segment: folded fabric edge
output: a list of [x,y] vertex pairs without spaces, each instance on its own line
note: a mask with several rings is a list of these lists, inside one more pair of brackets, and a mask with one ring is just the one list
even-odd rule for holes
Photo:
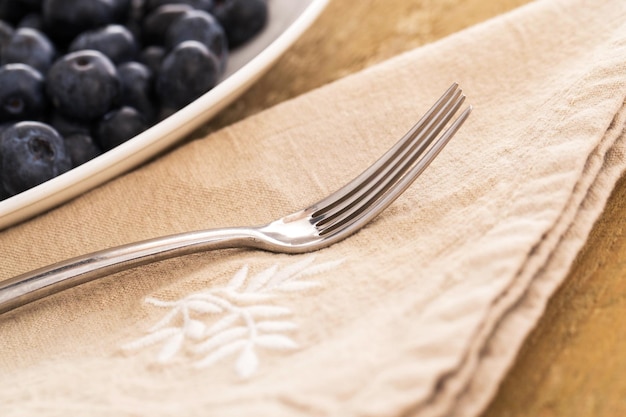
[[[447,416],[450,411],[450,404],[466,402],[464,407],[454,407],[459,416],[473,416],[483,408],[494,395],[506,371],[511,365],[522,343],[535,326],[550,297],[566,277],[568,271],[577,254],[586,242],[586,237],[601,214],[617,181],[626,170],[626,161],[622,152],[624,139],[624,126],[626,122],[626,100],[623,82],[618,73],[623,59],[618,53],[614,58],[596,66],[568,90],[572,93],[572,102],[578,101],[578,106],[587,99],[591,99],[593,95],[587,94],[577,101],[577,92],[583,91],[588,78],[603,74],[606,83],[602,86],[607,97],[614,95],[613,100],[620,105],[601,139],[588,157],[568,202],[556,221],[531,250],[514,279],[493,304],[463,357],[458,368],[442,375],[434,386],[433,396],[425,402],[414,407],[414,413],[423,416]],[[533,318],[510,333],[518,333],[518,343],[511,344],[512,336],[507,334],[504,358],[500,370],[489,375],[486,370],[481,378],[475,375],[480,363],[488,360],[490,339],[497,336],[502,322],[506,320],[518,323],[516,319],[518,306],[528,297],[538,278],[551,283],[553,289],[542,293],[542,300],[536,302]],[[475,397],[478,401],[470,408],[471,401],[462,399]],[[472,391],[471,384],[479,384],[478,394]],[[612,46],[623,47],[618,41]],[[608,158],[611,153],[617,158]]]
[[[459,396],[450,416],[459,417],[474,416],[485,409],[496,394],[501,381],[507,372],[513,365],[516,357],[526,339],[536,326],[553,295],[563,283],[572,264],[587,241],[580,236],[588,236],[606,205],[618,180],[625,174],[626,168],[623,163],[617,163],[609,156],[618,154],[623,162],[626,151],[626,110],[622,112],[621,122],[624,127],[614,146],[609,150],[603,167],[579,208],[576,215],[546,263],[538,272],[519,300],[503,315],[495,326],[490,337],[482,348],[473,374],[465,389]],[[497,379],[490,377],[495,374],[502,375]]]
[[[623,129],[626,122],[626,105],[614,119],[612,131],[607,132],[609,147],[600,145],[602,165],[581,178],[586,185],[579,201],[571,201],[568,207],[569,215],[562,215],[550,232],[529,256],[528,262],[515,280],[494,306],[464,358],[463,363],[456,371],[442,377],[439,382],[439,389],[424,407],[424,416],[452,415],[461,417],[474,416],[486,407],[495,394],[507,370],[511,367],[520,348],[541,317],[550,297],[563,282],[575,258],[586,242],[586,237],[601,214],[616,183],[626,170],[624,155],[626,151],[626,133]],[[445,406],[451,402],[455,404],[452,408]]]

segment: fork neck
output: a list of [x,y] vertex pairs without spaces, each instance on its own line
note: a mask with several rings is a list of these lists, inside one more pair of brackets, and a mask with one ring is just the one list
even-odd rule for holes
[[256,228],[226,228],[184,233],[148,240],[107,249],[81,256],[41,268],[18,276],[0,283],[0,314],[36,300],[105,276],[162,260],[204,251],[238,247],[268,249],[262,233]]

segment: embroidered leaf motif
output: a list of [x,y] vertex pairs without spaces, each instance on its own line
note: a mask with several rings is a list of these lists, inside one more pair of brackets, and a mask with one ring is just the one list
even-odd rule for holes
[[245,340],[239,340],[232,343],[222,346],[214,351],[210,354],[195,363],[195,366],[200,368],[207,367],[214,364],[224,358],[228,356],[236,353],[242,350],[246,346],[248,342]]
[[268,317],[277,317],[286,316],[291,314],[291,310],[288,308],[278,306],[266,305],[257,305],[255,306],[250,306],[246,308],[247,312],[253,316]]
[[174,356],[180,349],[184,340],[184,332],[179,332],[168,339],[162,348],[157,358],[158,362],[166,362],[173,358]]
[[243,326],[233,327],[235,328],[226,329],[218,333],[206,340],[199,344],[195,345],[192,349],[196,352],[206,352],[210,351],[215,348],[225,344],[237,339],[242,339],[249,333],[249,329]]
[[228,291],[227,296],[233,301],[243,303],[255,303],[264,302],[276,297],[276,294],[268,293],[241,293],[232,291]]
[[248,265],[244,265],[233,277],[229,282],[226,287],[228,289],[233,290],[237,290],[242,286],[245,281],[247,277],[248,271]]
[[169,312],[160,320],[150,328],[150,332],[154,332],[169,325],[174,319],[179,312],[179,308],[174,308]]
[[283,335],[271,334],[257,337],[255,341],[258,345],[266,348],[282,350],[288,350],[297,348],[297,344],[291,339]]
[[264,287],[267,283],[276,273],[279,266],[275,265],[267,269],[252,277],[249,281],[249,283],[244,292],[248,293],[255,292]]
[[283,291],[288,292],[303,291],[311,289],[319,286],[318,282],[305,282],[307,281],[300,282],[296,281],[294,282],[286,282],[281,284],[280,289]]
[[200,340],[203,336],[205,332],[206,326],[202,321],[191,319],[187,322],[187,326],[185,328],[185,335],[195,340]]
[[250,276],[250,267],[245,265],[237,271],[225,286],[194,293],[175,301],[162,300],[150,297],[145,299],[146,304],[170,310],[148,330],[148,334],[123,346],[124,350],[139,350],[155,345],[160,345],[156,361],[163,363],[170,361],[184,348],[194,359],[194,366],[201,368],[209,367],[232,355],[237,355],[234,366],[236,373],[242,378],[248,378],[256,372],[259,366],[258,348],[280,351],[297,350],[298,344],[284,333],[295,331],[298,326],[288,318],[293,315],[290,308],[272,303],[283,293],[309,290],[319,286],[318,282],[304,279],[340,266],[342,261],[334,261],[316,264],[314,255],[282,268],[274,265]]
[[165,301],[159,300],[151,297],[147,297],[145,300],[146,303],[151,304],[158,307],[173,307],[177,305],[177,302]]
[[279,271],[272,277],[268,283],[268,288],[274,288],[279,285],[285,281],[290,280],[297,279],[299,275],[309,267],[314,261],[315,257],[311,256],[312,257],[307,257],[300,261],[292,265],[286,267]]
[[200,313],[219,313],[223,311],[221,308],[213,303],[202,300],[191,300],[185,305],[189,310]]
[[133,350],[143,348],[150,345],[160,342],[179,333],[181,329],[177,328],[165,328],[154,331],[143,337],[139,339],[124,345],[122,349],[129,350]]
[[206,331],[206,336],[210,336],[221,331],[222,330],[232,325],[240,319],[239,315],[235,313],[232,313],[226,316],[225,316],[219,320],[209,327]]
[[257,370],[259,362],[258,357],[254,349],[252,344],[247,344],[243,349],[236,362],[235,367],[236,371],[241,378],[248,378]]
[[[310,276],[317,275],[324,273],[336,268],[343,263],[343,260],[339,260],[335,261],[330,261],[323,263],[318,264],[314,264],[309,268],[304,269],[299,272],[297,277],[298,279]],[[291,282],[295,280],[289,280]]]

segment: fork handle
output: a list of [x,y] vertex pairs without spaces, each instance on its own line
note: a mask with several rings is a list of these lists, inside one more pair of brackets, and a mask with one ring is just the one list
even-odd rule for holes
[[178,234],[142,241],[95,252],[50,265],[0,282],[0,314],[45,297],[102,277],[139,266],[179,256],[205,251],[238,247],[246,247],[267,248],[267,243],[256,228],[224,228]]

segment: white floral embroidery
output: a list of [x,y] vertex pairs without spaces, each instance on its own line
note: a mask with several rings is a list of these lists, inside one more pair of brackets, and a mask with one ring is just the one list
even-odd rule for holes
[[159,321],[148,330],[148,334],[123,346],[124,350],[137,350],[161,343],[156,360],[161,363],[166,363],[175,357],[186,345],[194,360],[194,366],[201,368],[210,366],[231,355],[238,355],[235,364],[235,370],[240,377],[248,378],[258,369],[259,361],[256,349],[261,348],[286,351],[295,349],[299,346],[287,333],[294,331],[298,326],[288,318],[292,315],[291,309],[272,303],[281,293],[307,290],[319,286],[318,282],[304,279],[337,267],[343,260],[314,264],[315,256],[310,256],[292,265],[280,269],[275,265],[250,277],[248,264],[242,267],[225,286],[194,293],[175,301],[166,301],[149,297],[144,300],[150,305],[170,309]]

